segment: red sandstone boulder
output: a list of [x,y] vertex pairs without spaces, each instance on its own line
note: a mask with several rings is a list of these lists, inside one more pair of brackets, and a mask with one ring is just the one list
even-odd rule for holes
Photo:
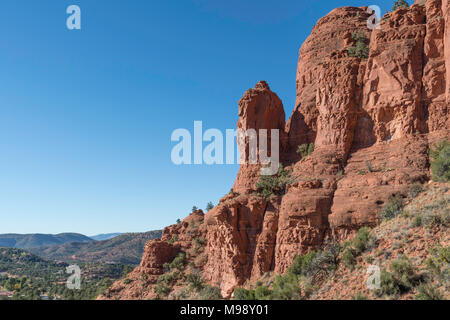
[[177,254],[180,250],[180,246],[175,246],[167,242],[156,239],[147,243],[144,250],[143,258],[139,267],[139,271],[151,275],[159,275],[164,273],[163,269],[163,265],[172,261]]

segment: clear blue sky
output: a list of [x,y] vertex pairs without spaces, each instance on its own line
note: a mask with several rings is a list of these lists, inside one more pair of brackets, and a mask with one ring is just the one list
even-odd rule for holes
[[[174,166],[170,159],[172,131],[177,128],[193,128],[193,120],[202,120],[206,128],[234,128],[237,120],[238,100],[246,90],[261,80],[266,80],[283,101],[287,115],[291,114],[295,98],[295,76],[299,48],[318,19],[336,7],[345,5],[360,6],[377,4],[385,11],[391,8],[393,1],[319,0],[266,1],[262,0],[125,0],[1,0],[0,12],[0,233],[45,233],[78,232],[90,235],[108,232],[146,231],[164,227],[187,215],[194,204],[203,209],[208,201],[216,202],[231,189],[238,166]],[[80,5],[82,12],[82,31],[69,31],[66,27],[66,8],[72,4]]]

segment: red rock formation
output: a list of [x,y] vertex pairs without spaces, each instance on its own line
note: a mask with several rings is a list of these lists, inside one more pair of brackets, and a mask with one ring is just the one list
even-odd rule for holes
[[444,38],[444,55],[446,63],[446,100],[449,105],[450,102],[450,67],[448,66],[448,62],[450,59],[450,3],[447,1],[443,1],[442,6],[442,11],[445,23]]
[[425,182],[428,178],[428,158],[427,154],[428,144],[424,137],[417,136],[412,138],[405,138],[394,140],[389,143],[381,143],[352,153],[345,168],[345,174],[338,184],[333,200],[329,222],[335,234],[345,238],[349,235],[363,226],[374,226],[379,222],[377,214],[392,194],[399,193],[406,196],[410,185],[416,182]]
[[[225,197],[214,209],[207,213],[205,220],[207,232],[207,246],[205,251],[208,257],[208,261],[204,268],[203,276],[211,283],[219,283],[224,295],[229,296],[235,287],[243,284],[247,278],[260,276],[271,269],[274,244],[273,228],[276,227],[276,217],[271,216],[268,211],[268,203],[259,197],[243,195],[235,197]],[[257,245],[259,239],[265,239]],[[262,256],[261,250],[265,250]]]
[[[239,102],[239,119],[237,124],[237,128],[246,131],[250,129],[265,129],[267,130],[276,129],[280,130],[280,137],[283,142],[284,138],[285,114],[282,102],[275,93],[270,90],[269,86],[264,80],[255,85],[255,89],[249,89],[244,95]],[[254,189],[254,185],[259,178],[261,165],[250,163],[249,139],[247,137],[244,141],[237,140],[240,146],[245,152],[245,163],[242,164],[233,187],[234,191],[240,193],[246,193]],[[270,137],[272,136],[268,130],[268,140],[267,149],[271,151]],[[258,139],[259,146],[259,132],[256,132]]]
[[159,275],[164,273],[163,269],[163,265],[166,263],[171,262],[180,250],[180,247],[170,244],[166,241],[162,241],[157,239],[147,243],[144,250],[143,258],[140,265],[138,269],[140,272],[145,273],[151,275]]
[[306,142],[314,142],[317,129],[317,119],[319,116],[319,110],[317,106],[317,88],[320,87],[318,74],[325,71],[322,65],[333,54],[347,48],[352,42],[352,32],[359,30],[367,29],[367,20],[370,15],[366,13],[366,8],[345,7],[336,9],[331,12],[326,16],[320,19],[305,42],[300,49],[297,73],[297,95],[295,108],[286,126],[289,137],[289,145],[291,149],[295,150],[298,145]]
[[446,125],[448,111],[447,108],[448,104],[446,100],[446,69],[444,51],[444,36],[445,20],[443,19],[442,0],[427,1],[425,5],[427,18],[426,27],[426,35],[424,45],[424,64],[422,84],[422,106],[428,115],[427,127],[428,131],[434,131],[439,129]]
[[180,249],[179,245],[174,246],[166,241],[156,239],[147,243],[145,247],[144,252],[140,266],[137,267],[124,279],[117,281],[100,296],[97,299],[102,300],[116,299],[127,300],[154,299],[156,295],[153,290],[153,287],[156,283],[160,275],[164,273],[163,265],[172,261],[175,256],[179,253]]
[[[423,45],[426,31],[425,20],[425,11],[422,6],[414,5],[411,9],[403,8],[387,15],[382,24],[381,29],[373,31],[370,47],[370,56],[364,81],[363,108],[373,122],[372,132],[376,141],[380,142],[403,137],[409,134],[420,133],[423,126],[423,116],[421,105],[421,85],[423,61]],[[359,132],[355,134],[368,134],[364,131]]]
[[328,218],[335,188],[336,188],[335,177],[339,167],[339,162],[334,153],[330,153],[327,149],[319,149],[306,159],[295,165],[292,176],[296,177],[296,182],[289,187],[286,194],[282,200],[279,216],[279,221],[275,253],[275,261],[274,270],[278,273],[283,273],[291,264],[296,255],[305,253],[312,249],[315,249],[321,245],[329,228]]
[[316,104],[319,114],[317,121],[317,135],[315,141],[316,147],[331,146],[347,154],[352,146],[360,101],[362,80],[360,74],[364,74],[365,63],[361,63],[361,59],[348,57],[346,49],[332,54],[329,60],[323,63],[319,70]]
[[162,241],[169,241],[174,243],[174,245],[178,245],[181,249],[181,250],[186,251],[192,248],[193,244],[193,239],[196,238],[203,237],[204,235],[201,228],[198,228],[203,224],[204,218],[204,214],[202,210],[197,210],[181,221],[181,223],[169,226],[164,229],[162,235]]
[[[224,296],[229,297],[235,288],[249,280],[255,280],[271,270],[283,274],[296,256],[318,247],[329,237],[347,238],[362,226],[375,226],[378,222],[379,211],[393,193],[406,194],[410,185],[416,181],[425,182],[430,178],[428,151],[430,144],[443,137],[449,137],[450,73],[450,5],[448,0],[419,1],[410,8],[402,8],[384,16],[380,30],[368,30],[366,8],[337,8],[320,20],[301,48],[297,74],[297,96],[295,109],[286,124],[282,102],[264,81],[246,92],[239,102],[239,120],[237,126],[242,129],[280,129],[281,159],[291,172],[296,181],[287,187],[286,194],[268,200],[257,195],[255,185],[260,176],[260,165],[242,164],[232,192],[223,198],[218,205],[204,216],[201,212],[195,213],[178,225],[164,229],[163,240],[174,242],[174,246],[167,245],[159,257],[162,246],[161,241],[151,242],[146,249],[141,266],[132,274],[131,279],[141,273],[154,276],[160,273],[159,266],[178,250],[190,251],[194,237],[202,236],[206,241],[204,253],[207,262],[199,266],[204,279],[213,285],[219,285]],[[355,43],[351,33],[356,31],[365,32],[368,38],[369,59],[350,57],[347,48]],[[118,282],[110,289],[110,297],[136,297],[134,287]],[[295,151],[299,144],[315,142],[316,150],[301,161]],[[193,221],[199,228],[194,233],[190,227]],[[152,297],[149,292],[138,297]],[[150,282],[147,292],[152,291]]]

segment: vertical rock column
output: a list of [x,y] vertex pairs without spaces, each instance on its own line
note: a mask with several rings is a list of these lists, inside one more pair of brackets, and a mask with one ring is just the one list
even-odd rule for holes
[[447,113],[448,104],[446,101],[446,68],[444,42],[445,24],[445,20],[443,16],[442,4],[448,2],[448,0],[430,0],[425,2],[426,14],[426,36],[424,40],[424,60],[422,84],[422,107],[428,115],[427,120],[427,132],[433,132],[449,127]]
[[[239,102],[239,119],[236,127],[245,131],[249,129],[255,129],[257,134],[259,129],[267,129],[268,139],[271,135],[270,129],[278,129],[280,138],[280,150],[284,139],[285,114],[282,102],[276,94],[270,90],[269,86],[264,80],[255,85],[255,89],[249,89],[244,95]],[[245,149],[247,150],[246,163],[241,165],[233,189],[235,192],[244,194],[256,189],[255,185],[260,176],[260,164],[248,164],[248,156],[249,144],[248,139],[245,142]],[[270,142],[266,147],[270,150]]]
[[444,39],[445,54],[446,76],[446,100],[449,105],[450,103],[450,2],[447,0],[443,0],[443,5],[442,7],[445,24]]

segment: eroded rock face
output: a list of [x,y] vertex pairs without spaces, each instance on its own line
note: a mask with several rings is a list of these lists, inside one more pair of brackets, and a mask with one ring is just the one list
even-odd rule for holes
[[205,215],[202,210],[197,210],[189,215],[178,224],[172,225],[167,227],[163,229],[162,238],[163,241],[171,242],[182,250],[187,251],[193,247],[193,240],[196,238],[200,238],[204,237],[204,233],[202,228],[200,228],[204,221],[204,217]]
[[287,193],[283,196],[280,210],[275,255],[275,272],[282,273],[291,265],[296,255],[304,254],[321,246],[329,232],[328,218],[336,186],[336,176],[342,166],[343,154],[339,154],[328,148],[323,147],[315,150],[312,155],[294,165],[292,174],[295,178],[295,182],[289,186]]
[[[430,178],[428,148],[440,139],[449,137],[450,73],[450,3],[446,0],[426,0],[385,15],[380,30],[368,30],[366,8],[337,8],[319,21],[301,48],[297,74],[297,92],[296,107],[286,124],[282,102],[263,80],[247,91],[239,102],[239,119],[237,127],[241,129],[280,129],[281,161],[292,174],[294,182],[287,187],[285,194],[267,199],[256,194],[256,184],[260,177],[260,164],[242,164],[231,193],[221,199],[219,204],[205,215],[201,212],[194,213],[177,225],[165,228],[162,241],[151,242],[146,249],[141,266],[130,275],[130,279],[138,278],[142,273],[150,275],[148,287],[140,294],[133,284],[126,285],[120,281],[111,288],[108,298],[152,298],[152,288],[160,271],[160,266],[179,250],[190,251],[195,237],[205,238],[204,263],[197,266],[208,283],[219,286],[224,297],[230,297],[235,288],[242,285],[248,280],[255,281],[268,272],[284,273],[296,256],[318,248],[330,238],[344,239],[352,236],[361,226],[375,226],[379,221],[379,211],[393,194],[406,195],[410,185],[416,182],[425,182]],[[363,31],[368,36],[369,59],[349,57],[347,47],[356,44],[351,33]],[[315,152],[303,159],[295,152],[299,144],[315,142]],[[243,144],[248,148],[247,139]],[[174,245],[163,244],[169,241]]]
[[368,141],[368,144],[400,138],[410,134],[422,132],[424,120],[421,103],[421,86],[423,59],[423,45],[426,31],[425,20],[425,9],[419,5],[414,5],[411,9],[403,8],[387,15],[383,21],[381,29],[373,31],[370,46],[370,55],[364,81],[363,103],[362,107],[367,113],[373,124],[369,131],[358,130],[355,134],[362,135],[373,135],[374,141]]
[[444,55],[446,63],[446,99],[447,103],[450,103],[450,69],[449,65],[450,57],[450,3],[447,1],[442,0],[442,10],[444,21],[445,26],[444,27]]
[[339,52],[335,52],[330,59],[323,63],[319,70],[316,104],[319,114],[317,121],[317,135],[315,141],[316,147],[331,146],[337,150],[342,151],[346,154],[349,152],[353,142],[355,128],[358,117],[361,94],[362,80],[360,75],[364,73],[365,63],[361,63],[361,59],[348,57],[346,50]]
[[[280,140],[284,141],[285,114],[282,102],[275,93],[270,90],[269,86],[264,80],[255,85],[255,89],[249,89],[244,95],[239,102],[239,119],[236,127],[246,132],[250,129],[256,129],[258,147],[260,146],[259,133],[258,129],[267,129],[267,139],[268,137],[267,148],[270,156],[271,144],[271,129],[279,129]],[[249,137],[242,139],[237,138],[240,149],[245,150],[245,163],[241,164],[233,189],[235,192],[244,193],[254,190],[254,186],[259,177],[261,168],[258,153],[257,164],[252,164],[250,161]]]
[[422,183],[428,180],[429,175],[428,164],[428,141],[423,137],[417,136],[410,138],[405,138],[394,140],[389,143],[381,143],[352,153],[345,168],[345,174],[338,184],[333,200],[332,213],[329,217],[329,223],[335,235],[341,238],[346,238],[363,226],[376,226],[379,222],[378,213],[387,202],[389,197],[394,194],[400,194],[406,198],[410,185],[417,182]]
[[255,196],[243,195],[225,197],[215,208],[208,212],[205,219],[207,234],[207,245],[206,250],[208,261],[204,268],[203,276],[212,283],[219,284],[224,296],[229,296],[235,287],[241,285],[249,278],[257,278],[272,269],[278,214],[278,205],[276,200],[269,203],[265,199]]
[[317,105],[317,89],[320,87],[318,74],[324,71],[323,65],[333,53],[341,51],[347,48],[353,41],[351,33],[365,28],[367,31],[367,20],[370,15],[366,13],[366,8],[345,7],[335,9],[326,16],[320,19],[303,45],[301,46],[297,71],[297,95],[295,108],[290,118],[287,123],[286,131],[288,132],[290,149],[295,152],[295,148],[300,144],[314,141],[317,131],[319,112]]
[[446,73],[444,36],[445,32],[445,21],[443,14],[442,0],[434,0],[425,2],[426,14],[427,18],[426,25],[426,35],[424,43],[424,63],[422,85],[422,104],[424,111],[428,114],[427,125],[428,132],[432,132],[449,126],[448,120],[446,116],[448,113],[448,104],[446,100]]
[[180,250],[180,247],[170,244],[166,241],[162,241],[157,239],[146,244],[144,251],[143,258],[139,267],[139,271],[145,273],[149,275],[159,275],[164,273],[163,269],[163,265],[166,263],[171,262]]

